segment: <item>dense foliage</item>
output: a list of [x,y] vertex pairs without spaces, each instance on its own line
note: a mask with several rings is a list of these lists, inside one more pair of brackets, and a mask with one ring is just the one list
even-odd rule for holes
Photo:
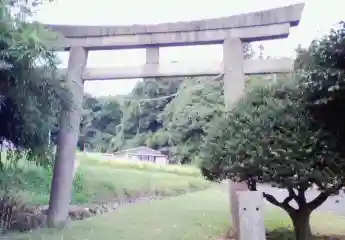
[[46,162],[46,158],[48,146],[48,132],[57,117],[61,103],[60,99],[68,99],[68,91],[64,89],[62,83],[57,80],[55,64],[56,63],[54,54],[48,46],[49,42],[54,37],[52,33],[47,31],[39,24],[34,22],[30,23],[27,20],[36,1],[29,5],[26,1],[9,1],[5,0],[0,3],[1,18],[0,27],[1,34],[0,37],[0,57],[3,62],[0,72],[1,83],[0,84],[0,93],[2,101],[0,116],[1,120],[0,131],[0,135],[1,139],[11,141],[23,153],[24,150],[28,152],[29,159],[38,161],[42,163]]
[[122,116],[122,109],[120,103],[116,99],[112,98],[106,98],[96,99],[86,93],[84,96],[82,117],[81,119],[79,139],[78,146],[81,149],[91,149],[103,152],[108,150],[111,140],[116,134],[116,130],[121,122]]
[[339,143],[341,144],[345,142],[345,125],[343,124],[345,121],[345,65],[345,23],[340,23],[336,28],[331,30],[329,34],[318,40],[314,41],[308,49],[299,49],[298,62],[301,69],[299,70],[305,81],[307,89],[306,97],[312,107],[313,115],[314,117],[324,124],[327,129],[332,132],[333,136],[338,139]]

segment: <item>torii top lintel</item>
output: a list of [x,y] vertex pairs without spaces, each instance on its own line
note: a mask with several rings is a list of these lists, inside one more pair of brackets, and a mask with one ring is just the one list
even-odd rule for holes
[[72,46],[81,46],[93,50],[117,49],[140,48],[151,46],[172,46],[191,45],[218,44],[223,42],[227,35],[240,38],[245,42],[249,42],[272,39],[283,38],[289,36],[289,29],[299,24],[305,3],[301,3],[288,6],[261,11],[236,15],[214,19],[200,20],[186,22],[164,23],[148,25],[114,26],[86,26],[64,25],[44,25],[48,28],[63,35],[64,38],[59,42],[57,47],[67,50]]

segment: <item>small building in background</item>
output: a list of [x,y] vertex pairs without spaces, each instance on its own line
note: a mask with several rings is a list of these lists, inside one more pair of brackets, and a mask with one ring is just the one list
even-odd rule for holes
[[148,162],[158,164],[168,164],[168,157],[160,152],[150,148],[143,146],[141,147],[140,147],[129,149],[124,150],[116,152],[113,154],[114,158],[114,160],[124,160],[140,162]]

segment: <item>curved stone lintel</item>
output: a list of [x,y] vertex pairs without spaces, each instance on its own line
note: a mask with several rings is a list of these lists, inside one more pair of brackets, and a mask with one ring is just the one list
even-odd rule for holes
[[275,24],[288,23],[293,27],[298,25],[301,18],[301,16],[305,3],[299,3],[301,4],[296,4],[272,9],[224,17],[214,19],[198,20],[186,22],[164,23],[148,25],[114,26],[84,26],[62,25],[45,25],[49,28],[60,33],[67,38],[101,37],[111,36],[126,35],[151,34],[160,33],[175,33],[179,32],[202,31],[237,28],[259,26]]
[[78,38],[69,38],[61,39],[54,44],[56,44],[53,48],[64,50],[68,50],[73,46],[80,46],[90,50],[106,50],[127,49],[151,47],[160,47],[183,46],[194,45],[217,44],[222,44],[225,38],[229,35],[234,38],[239,38],[244,42],[249,42],[266,40],[284,38],[288,36],[290,31],[290,24],[286,23],[281,24],[277,24],[262,26],[238,28],[229,29],[229,30],[224,29],[201,31],[194,31],[174,33],[164,33],[148,34],[128,35]]

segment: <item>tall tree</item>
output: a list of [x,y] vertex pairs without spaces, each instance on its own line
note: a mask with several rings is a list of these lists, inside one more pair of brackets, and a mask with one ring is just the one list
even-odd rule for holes
[[298,70],[305,81],[307,87],[306,90],[306,97],[310,104],[312,110],[313,116],[324,124],[328,130],[332,132],[337,139],[341,142],[345,142],[345,125],[343,124],[345,120],[345,45],[345,23],[341,22],[336,28],[332,29],[329,33],[320,39],[314,40],[308,49],[297,48],[297,53],[298,53],[295,65],[299,68]]
[[87,94],[84,97],[82,118],[80,126],[80,133],[79,137],[78,146],[81,150],[85,147],[98,151],[104,152],[108,150],[111,140],[116,134],[118,126],[121,122],[122,116],[122,111],[121,106],[117,99],[113,97],[105,97],[96,99],[91,96]]
[[166,107],[162,115],[164,125],[164,129],[168,134],[168,143],[170,151],[170,155],[174,158],[179,159],[181,163],[189,163],[193,162],[197,159],[200,145],[201,142],[206,130],[209,126],[210,121],[223,110],[223,83],[222,79],[212,81],[208,78],[196,78],[192,79],[186,79],[179,89],[178,94]]
[[132,147],[145,144],[146,140],[154,133],[162,129],[163,124],[162,120],[159,116],[166,106],[173,98],[165,98],[165,97],[176,93],[179,86],[184,79],[164,78],[162,79],[152,79],[140,82],[136,86],[126,99],[123,105],[123,116],[121,124],[118,128],[118,135],[113,139],[114,147],[115,149],[125,147]]
[[89,94],[84,94],[83,105],[83,110],[81,116],[80,130],[78,144],[78,148],[84,150],[84,147],[93,149],[93,145],[92,145],[91,141],[96,131],[97,131],[95,127],[92,123],[98,111],[100,111],[102,108],[101,104],[98,100],[94,98]]
[[[48,44],[55,36],[51,33],[45,30],[37,23],[28,23],[25,19],[31,15],[32,5],[27,5],[26,1],[5,1],[0,2],[1,19],[0,28],[2,33],[0,37],[1,50],[0,55],[6,66],[1,69],[0,74],[1,81],[0,86],[0,93],[3,97],[3,105],[0,112],[2,123],[0,127],[0,136],[4,139],[11,141],[18,148],[23,152],[28,151],[28,160],[34,160],[40,163],[47,163],[48,147],[48,134],[49,130],[55,121],[61,105],[65,103],[68,104],[69,95],[68,91],[63,87],[63,83],[56,77],[55,57],[54,53],[49,49]],[[34,0],[33,5],[38,4]],[[66,98],[66,102],[62,101]]]

